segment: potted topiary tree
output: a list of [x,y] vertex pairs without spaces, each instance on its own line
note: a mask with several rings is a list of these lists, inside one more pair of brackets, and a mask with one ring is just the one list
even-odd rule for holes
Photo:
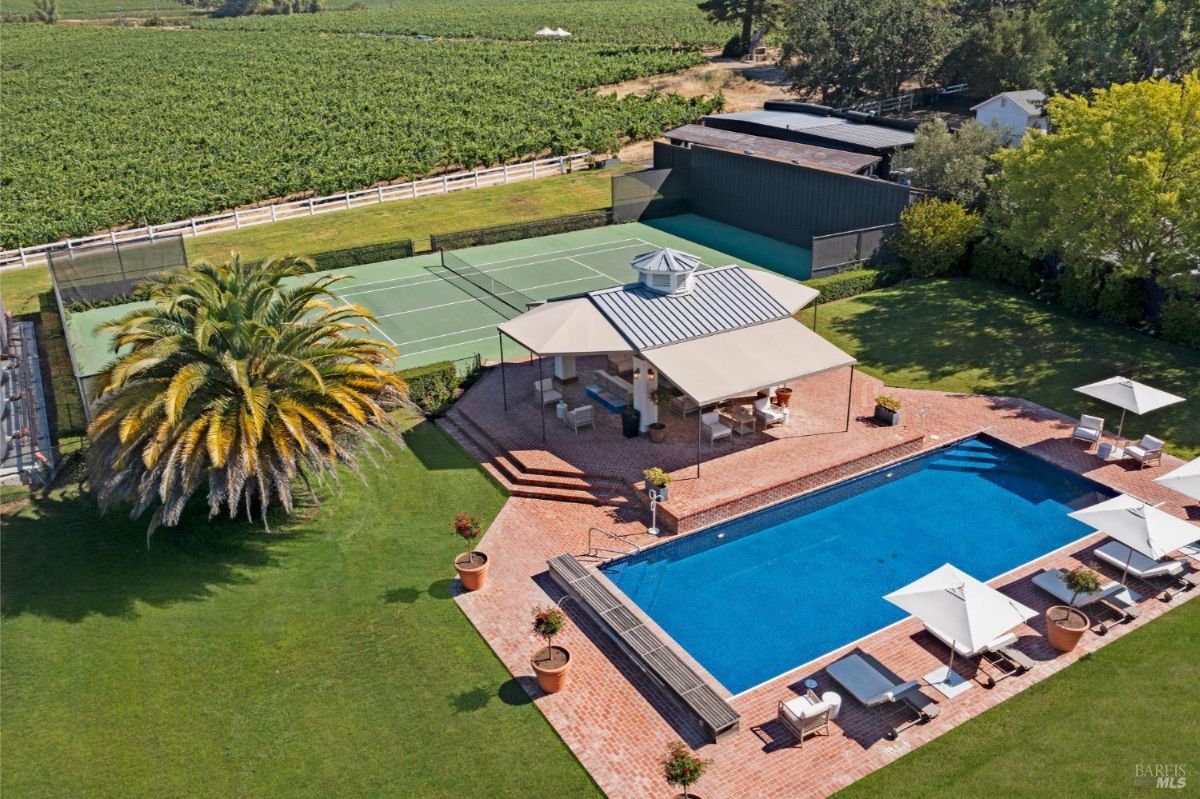
[[1083,567],[1078,567],[1059,576],[1064,584],[1073,594],[1069,606],[1052,606],[1045,613],[1047,628],[1047,636],[1051,645],[1056,649],[1063,652],[1073,650],[1090,625],[1090,621],[1086,614],[1073,606],[1079,594],[1094,595],[1100,590],[1100,579],[1096,573]]
[[878,395],[875,400],[875,406],[874,415],[875,419],[886,425],[895,426],[899,424],[901,403],[898,398],[888,395]]
[[665,439],[666,426],[663,421],[666,417],[669,404],[674,396],[671,390],[663,385],[659,385],[650,393],[649,398],[657,405],[658,411],[657,421],[648,425],[649,437],[653,443],[662,443]]
[[693,794],[689,793],[689,787],[698,781],[711,763],[709,760],[703,760],[692,754],[682,742],[677,741],[669,744],[667,754],[662,762],[664,778],[670,786],[682,788],[683,793],[675,795],[674,799],[699,799]]
[[454,533],[466,541],[469,549],[455,558],[454,566],[463,587],[467,591],[479,590],[485,585],[488,567],[488,556],[473,549],[473,541],[481,535],[481,524],[478,518],[464,511],[456,517],[453,524]]
[[535,609],[533,620],[533,631],[546,641],[546,647],[537,651],[532,659],[531,664],[541,688],[545,693],[557,693],[565,686],[570,659],[570,652],[563,647],[552,645],[553,638],[562,630],[566,623],[566,615],[556,607]]
[[669,485],[673,479],[671,474],[665,471],[660,467],[654,467],[643,470],[643,474],[648,490],[653,489],[658,495],[658,502],[666,501],[669,497]]

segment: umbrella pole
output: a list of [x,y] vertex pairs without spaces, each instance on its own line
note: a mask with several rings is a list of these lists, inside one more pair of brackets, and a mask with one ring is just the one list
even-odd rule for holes
[[1132,548],[1127,546],[1128,551],[1127,558],[1121,581],[1122,585],[1125,585],[1133,552]]
[[1122,414],[1119,423],[1117,434],[1117,439],[1120,440],[1122,439],[1123,424],[1125,418],[1126,410],[1122,408]]

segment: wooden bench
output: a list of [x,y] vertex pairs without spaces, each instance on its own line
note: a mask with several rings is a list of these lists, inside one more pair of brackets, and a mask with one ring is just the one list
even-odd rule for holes
[[547,561],[550,572],[557,582],[595,618],[599,620],[606,631],[628,654],[672,693],[684,706],[698,717],[714,741],[738,729],[740,716],[712,686],[664,642],[658,633],[645,625],[640,618],[627,607],[625,598],[615,594],[591,572],[567,553]]

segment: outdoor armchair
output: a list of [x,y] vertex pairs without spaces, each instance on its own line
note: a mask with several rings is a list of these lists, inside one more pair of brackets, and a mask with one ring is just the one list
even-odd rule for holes
[[1091,416],[1086,414],[1081,416],[1078,424],[1074,429],[1072,436],[1072,440],[1081,440],[1087,442],[1090,450],[1091,445],[1099,443],[1103,433],[1104,419],[1099,417]]
[[1126,446],[1125,455],[1139,462],[1142,468],[1160,464],[1163,455],[1164,441],[1146,434],[1139,443]]
[[562,394],[554,388],[553,378],[545,378],[533,382],[534,399],[544,405],[555,404],[562,399]]
[[786,417],[781,409],[771,405],[769,396],[756,399],[753,403],[753,412],[756,419],[760,421],[764,429],[772,425],[784,423]]
[[828,735],[832,709],[830,704],[819,699],[813,691],[807,690],[805,694],[787,701],[779,701],[778,706],[778,718],[797,738],[802,749],[805,737],[821,731]]
[[732,428],[720,422],[720,414],[716,411],[705,413],[701,416],[701,431],[703,436],[708,439],[711,447],[716,440],[724,438],[731,438],[732,434]]
[[594,410],[592,405],[584,405],[579,407],[569,410],[564,414],[563,423],[574,430],[577,435],[580,427],[590,426],[594,425]]

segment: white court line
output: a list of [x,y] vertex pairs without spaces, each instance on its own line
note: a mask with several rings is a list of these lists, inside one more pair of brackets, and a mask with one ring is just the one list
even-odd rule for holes
[[[378,315],[378,319],[387,318],[441,308],[459,304],[474,302],[484,302],[481,298],[470,297],[470,298],[434,306],[428,306],[411,310]],[[528,287],[527,290],[532,290],[552,287],[577,282],[595,279],[591,274],[587,276]],[[610,277],[599,272],[592,270],[598,276],[611,281]],[[579,264],[590,269],[586,264]]]
[[[538,258],[557,253],[567,253],[575,250],[586,249],[592,247],[609,247],[614,244],[618,244],[622,242],[636,242],[647,243],[642,240],[635,237],[628,238],[570,248],[554,251],[493,261],[480,264],[476,264],[477,267],[489,265],[509,262],[526,258]],[[581,253],[585,255],[588,253]]]
[[402,357],[416,356],[450,348],[491,340],[492,336],[488,336],[479,338],[453,344],[428,349],[410,353],[402,353]]
[[458,330],[451,332],[403,342],[396,346],[402,346],[410,344],[414,344],[469,332],[475,332],[480,330],[497,328],[497,324],[490,324],[474,328]]
[[481,301],[477,298],[469,297],[467,299],[436,305],[423,307],[404,311],[377,315],[376,318],[381,319],[388,318],[431,310],[439,309],[456,305]]
[[566,259],[591,271],[596,275],[611,281],[616,279],[580,261],[573,257],[569,257]]

